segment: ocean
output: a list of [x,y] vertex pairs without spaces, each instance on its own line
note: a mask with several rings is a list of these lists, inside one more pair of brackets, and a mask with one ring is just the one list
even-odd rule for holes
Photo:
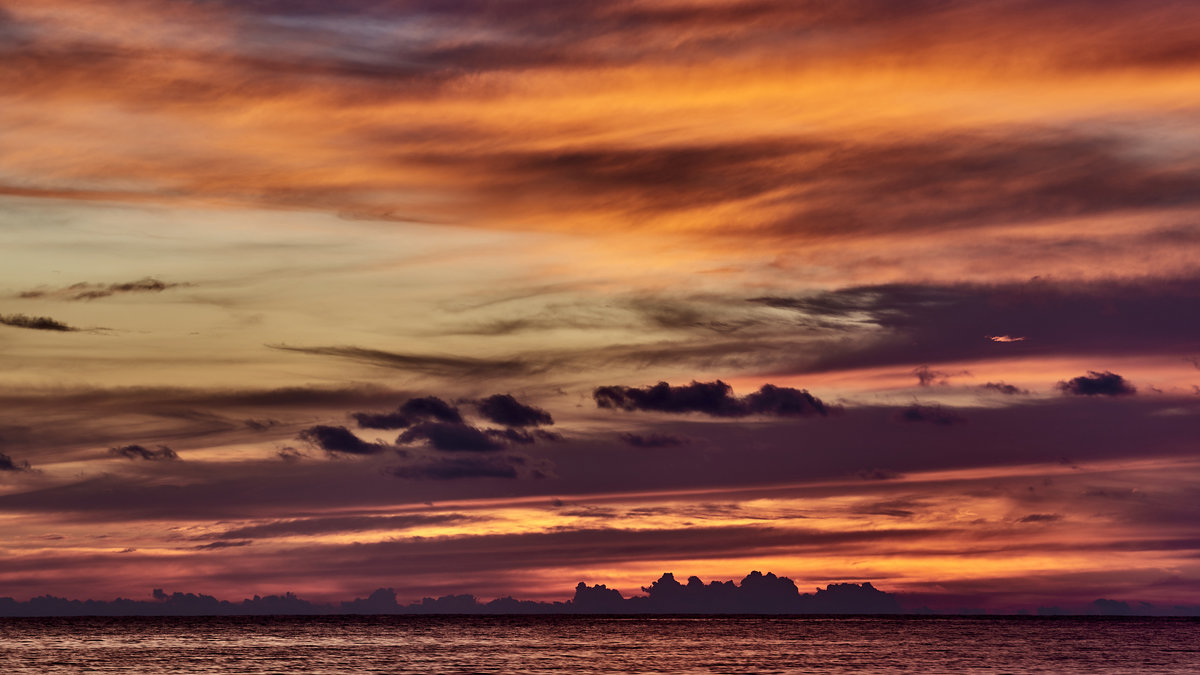
[[825,672],[892,673],[1200,673],[1200,620],[1196,618],[695,616],[647,617],[577,616],[325,616],[321,617],[109,618],[0,618],[0,674],[73,672],[206,673],[801,673]]

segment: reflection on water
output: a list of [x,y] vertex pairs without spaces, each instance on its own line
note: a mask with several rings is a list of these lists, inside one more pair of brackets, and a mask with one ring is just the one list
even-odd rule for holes
[[905,672],[1200,673],[1200,620],[1167,618],[926,617],[458,617],[355,617],[85,618],[0,619],[0,672],[287,673],[447,673],[730,673]]

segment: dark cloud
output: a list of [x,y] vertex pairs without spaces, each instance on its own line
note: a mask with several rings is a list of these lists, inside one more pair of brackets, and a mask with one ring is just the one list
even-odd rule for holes
[[450,378],[486,378],[509,377],[535,374],[546,371],[548,364],[518,359],[502,359],[494,360],[449,356],[419,355],[345,346],[323,347],[295,347],[284,345],[266,345],[270,348],[300,353],[349,359],[377,366]]
[[641,587],[646,596],[623,599],[618,591],[601,585],[590,587],[580,581],[572,602],[581,611],[597,613],[742,614],[801,614],[816,613],[893,614],[903,611],[896,596],[877,590],[869,583],[831,584],[813,594],[800,594],[794,582],[789,578],[753,571],[738,584],[732,581],[704,583],[700,578],[692,576],[683,585],[670,573],[665,573],[648,587]]
[[932,369],[927,365],[921,365],[913,370],[912,374],[917,377],[919,386],[926,387],[936,384],[948,384],[949,378],[962,375],[970,375],[969,371],[963,370],[955,372],[949,372]]
[[484,432],[490,437],[505,442],[527,445],[535,443],[536,439],[532,433],[517,429],[508,428],[504,429],[486,429]]
[[211,550],[231,548],[237,548],[252,545],[252,540],[241,540],[239,541],[219,541],[197,546],[191,547],[192,550]]
[[925,405],[915,404],[902,409],[897,415],[897,419],[903,422],[926,422],[942,426],[949,426],[967,422],[966,418],[954,411],[938,405]]
[[300,461],[308,456],[292,447],[283,447],[278,450],[276,454],[283,461],[290,463]]
[[1029,394],[1028,390],[1022,389],[1016,386],[1002,382],[989,382],[979,386],[980,388],[1006,395],[1010,395]]
[[168,289],[184,286],[189,284],[163,282],[155,278],[147,277],[135,281],[122,283],[102,284],[82,282],[58,289],[44,290],[39,289],[22,292],[18,297],[25,298],[32,298],[49,297],[75,301],[100,299],[119,294],[161,292]]
[[39,317],[22,314],[11,314],[9,315],[0,315],[0,325],[39,330],[66,332],[77,331],[78,329],[56,320],[49,317]]
[[1024,523],[1054,522],[1062,520],[1062,516],[1058,514],[1030,514],[1020,519],[1019,522]]
[[175,461],[180,459],[177,453],[166,445],[159,445],[154,449],[149,449],[143,446],[135,444],[109,448],[108,453],[113,456],[134,460],[157,461]]
[[1087,375],[1077,377],[1065,382],[1059,382],[1057,388],[1066,394],[1092,396],[1119,396],[1136,394],[1137,390],[1120,375],[1107,371],[1102,372],[1088,371]]
[[411,418],[419,420],[432,420],[447,423],[462,423],[463,419],[457,408],[434,396],[425,396],[427,397],[412,398],[407,401],[399,408],[398,412]]
[[464,421],[457,408],[434,396],[410,398],[393,412],[385,413],[355,413],[351,415],[361,428],[382,429],[399,429],[409,427],[415,422],[431,420],[447,423],[460,424]]
[[[829,338],[814,336],[805,342],[809,356],[791,358],[790,365],[776,366],[775,371],[799,373],[917,363],[932,368],[941,363],[1049,356],[1124,353],[1186,353],[1195,346],[1185,337],[1200,333],[1200,315],[1190,309],[1200,304],[1200,277],[1078,282],[1036,278],[1025,282],[994,284],[891,284],[851,287],[801,296],[767,296],[750,299],[755,304],[794,311],[798,319],[818,323],[835,333]],[[1027,341],[999,343],[986,337],[1007,334],[1029,336]],[[771,353],[773,359],[788,359],[786,353]]]
[[359,412],[350,414],[359,427],[369,429],[391,430],[405,428],[412,424],[411,419],[399,412],[379,413],[373,413]]
[[675,447],[683,445],[687,443],[687,439],[667,434],[655,433],[646,434],[622,433],[619,438],[625,443],[633,447],[642,448],[656,448]]
[[16,461],[6,454],[0,453],[0,472],[20,472],[30,470],[30,465],[28,461]]
[[349,430],[341,426],[317,425],[303,430],[298,434],[298,438],[332,454],[336,453],[358,455],[367,455],[376,454],[385,450],[387,446],[380,443],[370,443],[362,440],[356,436]]
[[518,402],[511,394],[496,394],[483,399],[477,403],[480,414],[491,422],[509,427],[519,427],[549,425],[554,423],[552,416],[545,410]]
[[827,415],[829,411],[823,402],[803,390],[766,384],[758,391],[741,398],[732,395],[732,387],[718,380],[705,383],[694,381],[688,385],[672,386],[665,382],[642,388],[615,386],[597,387],[592,396],[600,408],[681,413],[697,412],[715,417],[741,417],[758,414],[774,416],[803,416],[813,414]]
[[411,514],[391,516],[360,516],[326,517],[280,520],[230,529],[217,535],[219,539],[257,539],[283,537],[295,535],[307,536],[331,533],[410,529],[416,527],[462,523],[480,520],[480,517],[453,513],[449,514]]
[[397,439],[397,444],[406,445],[425,440],[432,449],[446,451],[489,452],[503,449],[505,444],[483,430],[462,423],[424,422],[406,429]]

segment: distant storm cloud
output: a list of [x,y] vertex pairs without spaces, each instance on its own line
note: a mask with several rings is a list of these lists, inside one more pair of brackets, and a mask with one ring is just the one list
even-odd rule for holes
[[298,438],[331,454],[372,455],[381,452],[387,448],[385,444],[365,442],[348,429],[342,426],[316,425],[299,432]]
[[30,299],[37,298],[52,298],[72,301],[93,300],[104,298],[119,294],[140,293],[155,293],[189,284],[166,282],[150,277],[146,277],[135,281],[105,284],[83,282],[60,288],[47,290],[37,289],[21,292],[18,297]]
[[1120,375],[1107,371],[1088,371],[1087,375],[1077,377],[1067,381],[1059,382],[1057,388],[1065,394],[1085,396],[1121,396],[1137,394],[1137,389]]
[[65,332],[77,331],[78,329],[49,317],[20,314],[10,314],[8,315],[0,315],[0,325],[37,330]]
[[155,448],[151,449],[135,444],[109,448],[108,453],[113,456],[132,460],[155,461],[175,461],[180,459],[177,453],[166,445],[159,445]]
[[496,394],[479,401],[477,405],[480,413],[483,417],[494,423],[510,427],[519,427],[549,425],[555,424],[552,417],[546,410],[521,403],[509,394]]
[[693,382],[687,385],[673,386],[665,382],[645,387],[605,386],[596,388],[592,394],[598,407],[631,411],[646,411],[676,413],[699,413],[714,417],[743,417],[754,415],[793,417],[829,414],[830,410],[824,403],[804,390],[765,384],[758,391],[743,397],[733,396],[731,386],[717,379],[712,382]]

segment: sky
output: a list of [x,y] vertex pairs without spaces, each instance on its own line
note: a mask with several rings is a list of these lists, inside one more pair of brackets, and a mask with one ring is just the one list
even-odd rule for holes
[[1200,605],[1200,147],[1200,5],[1154,0],[1073,1],[519,0],[345,0],[0,0],[0,597],[148,598],[152,587],[232,599],[292,591],[314,601],[346,600],[389,586],[402,601],[450,593],[561,601],[580,580],[632,593],[664,572],[737,580],[753,569],[789,576],[802,589],[860,581],[932,608],[1066,606],[1104,599]]

